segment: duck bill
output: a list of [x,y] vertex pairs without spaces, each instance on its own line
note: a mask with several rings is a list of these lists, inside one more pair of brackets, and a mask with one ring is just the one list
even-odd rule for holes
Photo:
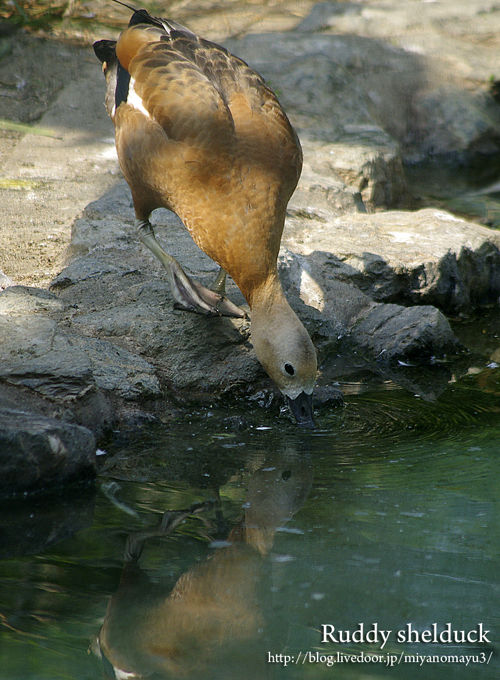
[[298,425],[304,428],[313,429],[316,427],[313,415],[313,407],[312,394],[307,394],[303,391],[294,400],[287,396],[289,407]]

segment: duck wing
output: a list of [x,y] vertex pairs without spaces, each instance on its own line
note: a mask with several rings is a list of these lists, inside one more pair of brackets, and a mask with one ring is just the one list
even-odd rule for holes
[[[283,227],[286,206],[300,176],[302,156],[298,138],[276,97],[265,81],[244,62],[216,44],[201,38],[175,22],[150,16],[144,9],[133,14],[129,27],[119,37],[115,49],[117,59],[114,109],[111,114],[115,124],[117,148],[123,171],[131,187],[136,207],[141,214],[163,205],[177,213],[202,249],[232,274],[238,264],[228,261],[227,254],[243,250],[247,253],[246,267],[259,279],[274,269]],[[214,216],[218,232],[214,238]]]

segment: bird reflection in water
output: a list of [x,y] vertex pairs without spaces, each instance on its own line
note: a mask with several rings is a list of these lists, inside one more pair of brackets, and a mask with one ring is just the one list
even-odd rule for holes
[[[265,677],[266,659],[263,651],[254,651],[267,640],[265,611],[272,606],[273,595],[269,578],[272,565],[269,559],[276,533],[303,505],[311,487],[313,474],[309,456],[280,454],[266,457],[261,467],[250,477],[243,518],[229,531],[227,539],[218,544],[203,561],[194,565],[178,579],[171,591],[167,595],[163,587],[149,577],[138,562],[146,540],[150,537],[171,535],[175,528],[190,515],[204,513],[213,503],[199,503],[183,511],[165,513],[156,529],[132,534],[127,538],[123,569],[119,586],[108,605],[103,626],[93,645],[94,651],[102,658],[107,678],[150,679],[201,677],[233,677],[246,678]],[[256,672],[260,662],[262,673]]]

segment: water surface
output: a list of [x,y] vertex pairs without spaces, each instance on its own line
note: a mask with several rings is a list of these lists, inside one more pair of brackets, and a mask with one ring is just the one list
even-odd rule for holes
[[[500,369],[492,362],[447,387],[434,401],[427,401],[386,380],[369,386],[347,385],[344,409],[323,408],[319,414],[320,428],[312,433],[299,430],[283,416],[269,415],[257,406],[251,414],[235,409],[199,407],[186,418],[108,447],[96,486],[45,502],[17,502],[3,508],[0,572],[0,679],[195,678],[331,678],[363,680],[370,678],[499,678],[500,614]],[[421,641],[423,631],[443,632],[448,624],[449,631],[472,635],[473,642]],[[480,624],[488,641],[474,642]],[[403,643],[396,635],[408,635],[409,624],[414,639]],[[323,624],[333,637],[322,643]],[[388,635],[384,647],[380,630]]]

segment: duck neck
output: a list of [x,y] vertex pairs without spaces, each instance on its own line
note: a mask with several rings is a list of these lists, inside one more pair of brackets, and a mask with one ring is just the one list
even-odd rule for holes
[[248,301],[251,311],[258,314],[262,312],[270,314],[277,309],[289,306],[284,294],[276,269],[272,274],[267,277],[259,286],[254,287],[248,298]]
[[272,275],[260,286],[255,288],[249,301],[251,313],[252,341],[257,355],[265,367],[266,363],[261,356],[261,343],[267,344],[268,338],[275,338],[287,333],[297,332],[300,328],[305,331],[300,321],[287,300],[276,272]]

